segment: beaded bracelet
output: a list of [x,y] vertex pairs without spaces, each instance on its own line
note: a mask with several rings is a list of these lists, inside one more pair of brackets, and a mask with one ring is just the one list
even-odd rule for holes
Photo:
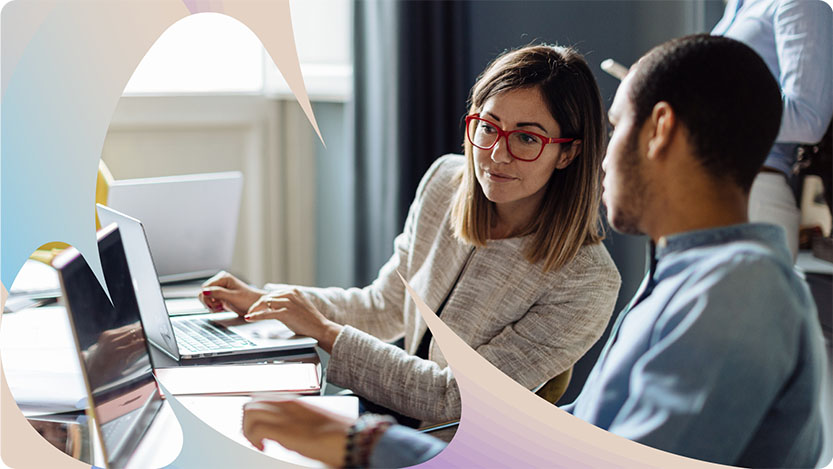
[[348,431],[347,435],[344,468],[364,468],[368,465],[371,451],[376,442],[389,427],[396,423],[393,417],[375,414],[364,414],[354,422]]

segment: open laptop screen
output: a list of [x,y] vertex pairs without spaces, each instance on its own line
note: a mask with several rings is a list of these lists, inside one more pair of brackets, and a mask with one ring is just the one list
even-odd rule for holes
[[107,225],[114,223],[118,225],[134,288],[134,295],[138,302],[139,310],[148,340],[167,353],[174,359],[179,360],[180,356],[174,337],[174,333],[160,286],[154,262],[140,221],[102,205],[97,205],[97,212],[102,224]]
[[[242,172],[209,173],[122,180],[115,181],[110,185],[106,205],[142,221],[147,235],[147,241],[154,258],[156,270],[161,283],[210,277],[219,271],[230,269],[233,257],[243,185]],[[218,223],[216,218],[205,214],[205,207],[211,207],[212,213],[223,213],[223,223]]]
[[77,250],[69,248],[53,262],[59,272],[66,305],[81,358],[91,400],[91,412],[98,425],[102,444],[109,467],[120,467],[124,465],[161,404],[161,400],[153,375],[147,346],[118,229],[113,224],[98,233],[99,252],[106,281],[113,303],[108,298],[89,266]]

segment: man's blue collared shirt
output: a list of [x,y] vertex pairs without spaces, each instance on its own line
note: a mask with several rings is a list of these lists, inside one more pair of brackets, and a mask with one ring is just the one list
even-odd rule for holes
[[826,359],[815,306],[806,284],[794,272],[782,228],[764,224],[746,224],[678,234],[664,238],[657,246],[655,270],[650,295],[640,298],[620,315],[609,340],[576,401],[563,409],[578,417],[611,432],[662,450],[707,461],[753,467],[810,467],[815,465],[823,447],[820,392]]
[[[806,284],[794,272],[782,229],[768,224],[745,224],[668,236],[657,248],[655,266],[631,305],[618,317],[614,330],[577,400],[563,409],[588,422],[619,435],[662,450],[707,461],[751,467],[812,467],[818,462],[823,442],[820,401],[826,358],[815,306]],[[375,444],[370,467],[402,467],[424,462],[444,449],[445,443],[407,428],[394,426]]]

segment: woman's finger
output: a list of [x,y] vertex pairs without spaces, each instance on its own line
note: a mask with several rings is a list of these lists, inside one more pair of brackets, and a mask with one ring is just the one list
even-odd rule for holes
[[227,287],[231,278],[229,273],[225,271],[221,271],[216,274],[204,282],[202,285],[203,288],[213,286],[220,286]]
[[266,309],[266,301],[268,301],[268,297],[264,296],[262,296],[256,301],[252,304],[247,312],[247,314],[249,314],[253,312],[260,311]]
[[285,308],[290,304],[285,298],[275,297],[267,295],[264,295],[257,300],[249,309],[247,313],[249,314],[261,311],[276,311],[280,309]]
[[255,302],[247,311],[243,318],[245,318],[253,314],[253,313],[265,311],[269,309],[268,307],[269,297],[263,296]]
[[260,311],[250,312],[245,315],[244,318],[247,321],[254,321],[270,319],[279,319],[281,315],[288,310],[285,308],[278,308],[280,309],[272,310],[268,309]]
[[207,300],[207,304],[211,310],[216,312],[226,310],[233,311],[239,315],[243,315],[247,310],[240,306],[241,298],[241,291],[218,286],[204,287],[201,294],[206,299],[210,298],[213,300]]
[[202,302],[209,310],[217,312],[222,311],[224,308],[223,302],[218,298],[213,295],[213,291],[209,289],[205,289],[200,293],[199,298]]
[[207,298],[219,301],[227,301],[239,294],[237,291],[220,286],[211,286],[203,288],[201,294]]
[[243,433],[244,435],[250,443],[261,451],[264,450],[263,438],[264,440],[265,436],[263,429],[263,423],[250,416],[248,421],[244,419],[244,424]]
[[209,310],[216,311],[220,308],[222,308],[222,302],[216,298],[210,297],[211,293],[209,290],[205,290],[198,295],[198,298],[203,305]]
[[240,313],[236,308],[230,307],[232,298],[240,295],[239,287],[240,283],[235,277],[224,271],[223,270],[202,284],[202,289],[198,297],[201,302],[210,310],[216,312],[227,310],[234,311]]

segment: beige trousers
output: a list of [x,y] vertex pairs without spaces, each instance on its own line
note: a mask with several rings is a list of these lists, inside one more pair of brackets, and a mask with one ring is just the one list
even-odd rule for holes
[[767,222],[783,227],[786,232],[787,245],[795,261],[798,250],[798,241],[800,217],[800,211],[797,205],[792,191],[783,175],[776,173],[760,172],[754,180],[750,193],[748,218],[753,222]]

